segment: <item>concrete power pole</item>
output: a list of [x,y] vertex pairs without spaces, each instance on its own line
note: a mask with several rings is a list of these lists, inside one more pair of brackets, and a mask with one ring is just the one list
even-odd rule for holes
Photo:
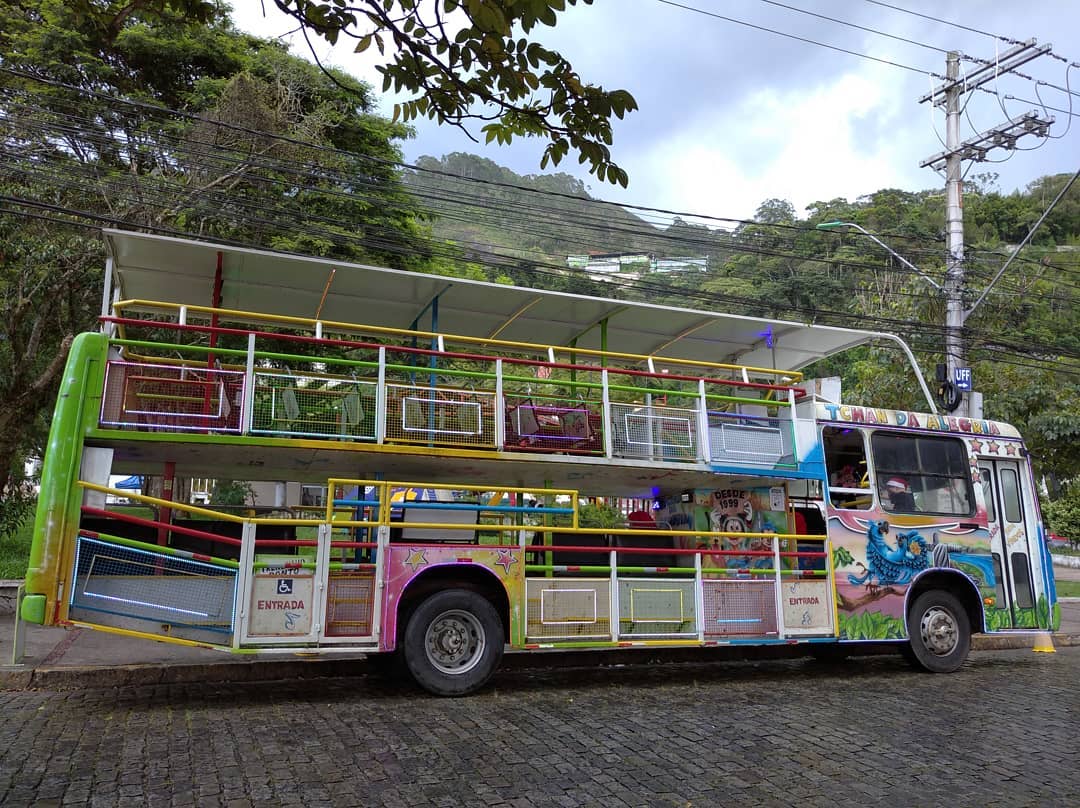
[[[1018,44],[1002,53],[993,61],[983,60],[981,66],[960,77],[960,52],[951,51],[947,54],[946,83],[919,99],[944,105],[946,116],[946,150],[921,162],[920,166],[945,171],[947,207],[946,212],[947,242],[946,272],[942,290],[946,303],[945,348],[947,375],[943,388],[955,394],[959,390],[971,390],[971,376],[967,365],[963,329],[967,318],[976,308],[966,309],[964,304],[965,286],[962,192],[962,164],[965,159],[977,161],[985,160],[989,151],[995,148],[1014,149],[1019,138],[1026,134],[1045,136],[1054,119],[1044,117],[1035,110],[1007,121],[964,141],[960,140],[961,95],[971,92],[1051,50],[1051,44],[1039,46],[1034,39]],[[961,416],[982,417],[981,394],[972,391],[962,395],[955,408],[945,403],[946,409],[956,409]]]
[[[955,384],[957,368],[966,366],[962,329],[964,324],[964,262],[962,190],[962,158],[960,152],[960,112],[959,53],[951,50],[947,55],[946,77],[950,85],[946,91],[946,217],[947,249],[946,272],[943,288],[946,305],[946,321],[945,344],[947,379]],[[961,413],[967,415],[969,401],[965,400],[960,404]]]

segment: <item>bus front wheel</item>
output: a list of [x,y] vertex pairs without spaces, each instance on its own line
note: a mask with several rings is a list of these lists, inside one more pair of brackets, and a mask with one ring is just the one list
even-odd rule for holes
[[907,623],[911,653],[917,665],[928,671],[936,673],[948,673],[957,670],[967,658],[971,641],[970,622],[967,613],[958,599],[948,591],[932,590],[919,595],[908,614]]
[[427,691],[440,696],[464,696],[476,691],[488,681],[501,660],[504,645],[502,621],[493,605],[478,593],[463,588],[436,593],[423,601],[411,615],[404,634],[404,654],[407,667],[414,680]]

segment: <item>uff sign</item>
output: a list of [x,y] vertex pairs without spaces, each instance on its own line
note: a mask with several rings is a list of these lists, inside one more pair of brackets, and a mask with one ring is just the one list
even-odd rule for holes
[[954,369],[954,382],[957,390],[968,392],[972,390],[972,372],[970,367],[958,367]]

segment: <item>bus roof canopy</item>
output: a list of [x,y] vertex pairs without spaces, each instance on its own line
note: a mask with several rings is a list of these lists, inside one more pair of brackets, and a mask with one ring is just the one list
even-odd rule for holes
[[[690,309],[532,289],[142,233],[106,229],[105,236],[112,263],[111,289],[113,299],[153,301],[187,305],[212,306],[216,271],[220,257],[222,284],[219,308],[278,315],[542,344],[590,349],[783,369],[797,370],[819,359],[879,338],[900,343],[911,362],[911,354],[897,337],[885,333],[748,317]],[[606,321],[607,346],[601,344],[601,324]]]

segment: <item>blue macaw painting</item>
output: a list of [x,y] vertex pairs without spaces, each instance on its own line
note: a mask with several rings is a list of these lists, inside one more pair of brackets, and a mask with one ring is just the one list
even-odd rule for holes
[[890,546],[886,538],[889,528],[888,521],[874,521],[869,524],[867,534],[866,563],[862,576],[848,574],[849,583],[857,585],[884,586],[892,584],[909,584],[917,573],[928,568],[931,562],[926,541],[915,529],[896,534],[896,547]]

